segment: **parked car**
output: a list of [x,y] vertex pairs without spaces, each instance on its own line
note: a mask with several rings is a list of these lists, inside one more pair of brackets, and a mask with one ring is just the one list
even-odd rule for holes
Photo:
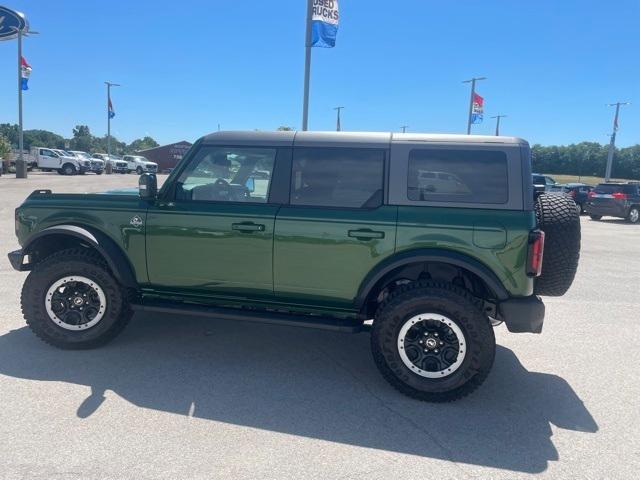
[[129,173],[136,172],[139,176],[143,173],[156,173],[158,168],[157,163],[152,162],[148,161],[145,157],[137,155],[125,155],[122,159],[128,163],[128,169]]
[[604,216],[611,216],[625,219],[629,222],[635,224],[640,222],[640,183],[627,182],[629,183],[603,183],[599,184],[588,194],[588,198],[585,210],[593,220],[599,220]]
[[67,175],[83,174],[90,169],[91,165],[89,160],[77,158],[63,150],[40,147],[31,147],[31,154],[40,169],[44,171],[56,171],[60,174]]
[[128,166],[127,162],[123,161],[119,156],[115,155],[111,155],[111,157],[105,153],[94,153],[91,158],[98,159],[105,161],[105,167],[107,163],[111,164],[113,174],[114,173],[119,173],[123,174],[128,173]]
[[580,214],[584,213],[586,204],[588,200],[588,194],[592,191],[594,187],[583,183],[569,183],[562,185],[561,192],[566,194],[572,198],[576,204],[577,207]]
[[90,169],[89,171],[94,173],[100,175],[104,172],[105,166],[105,161],[101,159],[96,158],[92,158],[92,157],[89,153],[82,151],[68,151],[68,153],[75,157],[79,159],[86,160],[90,160]]
[[534,196],[537,196],[542,193],[550,190],[558,183],[552,177],[540,174],[534,173],[532,175],[532,182],[534,186]]
[[[140,176],[138,196],[124,193],[57,195],[46,189],[33,192],[15,212],[16,234],[21,248],[8,255],[14,269],[30,271],[22,290],[22,309],[28,325],[43,341],[63,349],[93,348],[108,342],[121,332],[136,310],[205,317],[354,332],[370,330],[374,361],[385,379],[402,393],[427,401],[451,401],[467,395],[485,380],[494,362],[496,345],[492,325],[504,322],[509,331],[541,333],[545,308],[539,295],[562,296],[574,280],[580,250],[580,220],[572,201],[564,195],[541,194],[533,200],[529,143],[518,138],[447,135],[329,132],[218,132],[202,137],[181,161],[159,192],[155,173]],[[422,172],[447,172],[457,181],[439,183],[437,192],[425,191]]]

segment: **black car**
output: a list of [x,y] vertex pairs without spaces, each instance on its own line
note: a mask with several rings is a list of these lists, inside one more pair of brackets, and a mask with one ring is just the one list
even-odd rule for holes
[[588,198],[589,193],[595,188],[587,184],[579,183],[568,183],[563,185],[562,186],[561,191],[572,198],[575,202],[581,214],[584,213]]
[[540,174],[534,173],[532,175],[532,180],[534,188],[534,197],[536,197],[540,194],[550,190],[553,186],[557,183],[552,177]]
[[588,199],[585,210],[594,220],[599,220],[604,216],[610,216],[624,218],[631,223],[636,223],[640,222],[640,183],[601,183],[594,188],[588,195]]

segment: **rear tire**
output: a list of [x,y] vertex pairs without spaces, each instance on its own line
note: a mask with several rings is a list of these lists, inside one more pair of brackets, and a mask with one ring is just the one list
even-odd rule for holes
[[385,379],[401,393],[420,400],[434,402],[449,402],[466,396],[483,383],[492,367],[495,355],[495,336],[489,320],[478,303],[465,291],[449,283],[430,281],[406,285],[390,296],[379,308],[374,320],[371,341],[372,352],[376,365]]
[[627,220],[629,223],[636,224],[640,222],[640,208],[636,206],[631,207],[631,208],[627,217]]
[[534,293],[538,295],[549,296],[561,296],[565,294],[572,284],[576,274],[579,260],[581,239],[580,220],[574,201],[560,194],[545,194],[539,196],[535,204],[535,211],[539,228],[545,233],[545,244],[541,275],[535,280]]
[[137,167],[136,170],[136,172],[138,175],[142,175],[143,174],[143,170],[142,167]]
[[40,339],[49,344],[62,349],[87,349],[104,345],[120,333],[129,321],[133,313],[130,307],[128,291],[118,284],[103,259],[93,252],[86,249],[68,249],[53,254],[36,265],[27,278],[22,290],[21,301],[23,314],[28,326]]

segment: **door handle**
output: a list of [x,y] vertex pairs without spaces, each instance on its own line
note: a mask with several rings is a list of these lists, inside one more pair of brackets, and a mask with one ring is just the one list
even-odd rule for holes
[[355,230],[348,230],[348,236],[360,240],[378,239],[382,239],[385,237],[385,233],[381,231],[374,231],[370,229],[359,229]]
[[237,231],[243,232],[247,232],[264,231],[266,226],[262,224],[248,223],[232,223],[232,230]]

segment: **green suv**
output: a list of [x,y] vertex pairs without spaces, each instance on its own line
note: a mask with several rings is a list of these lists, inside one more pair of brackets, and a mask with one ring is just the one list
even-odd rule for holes
[[491,369],[495,351],[494,326],[504,321],[509,332],[541,332],[545,310],[539,295],[561,295],[570,287],[579,261],[580,221],[572,201],[562,195],[543,194],[534,201],[529,146],[524,140],[510,137],[340,132],[218,132],[199,139],[158,191],[154,174],[143,174],[138,191],[114,191],[101,194],[55,194],[47,190],[34,191],[15,212],[16,235],[22,248],[8,255],[15,270],[30,270],[22,291],[22,309],[28,325],[43,341],[58,347],[75,349],[97,347],[116,337],[136,311],[171,313],[354,332],[370,331],[374,361],[385,378],[401,392],[422,400],[445,401],[461,398],[482,383]]

